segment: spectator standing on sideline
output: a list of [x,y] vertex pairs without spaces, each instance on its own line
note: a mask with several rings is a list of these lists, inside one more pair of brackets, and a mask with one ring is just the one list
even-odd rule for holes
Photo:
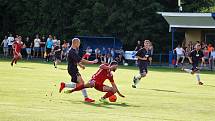
[[38,59],[40,48],[40,44],[41,40],[39,39],[39,35],[36,35],[36,38],[34,40],[34,46],[33,50],[34,50],[33,56],[34,58],[37,57]]
[[12,50],[13,52],[12,46],[15,39],[14,38],[10,32],[8,39],[8,47],[9,55],[13,56],[12,55]]
[[52,42],[53,40],[53,46],[57,45],[57,43],[58,41],[56,36],[54,36]]
[[92,49],[88,46],[86,50],[86,52],[83,56],[82,58],[85,59],[89,60],[89,56],[90,57],[92,53]]
[[46,61],[48,62],[50,58],[50,54],[52,50],[53,45],[52,36],[50,34],[48,38],[47,37],[46,48]]
[[176,66],[177,68],[180,58],[182,58],[181,64],[183,64],[185,57],[184,53],[185,53],[184,49],[179,45],[174,49],[176,52],[177,58],[176,62]]
[[109,63],[110,65],[111,59],[111,48],[108,48],[107,53],[107,63]]
[[46,42],[45,38],[46,40],[45,36],[42,36],[42,38],[40,44],[41,57],[42,59],[44,57],[45,47]]
[[67,40],[63,40],[62,48],[62,52],[61,56],[62,60],[67,60],[67,56],[69,48],[69,46],[67,42],[65,41]]
[[26,48],[27,58],[27,60],[31,59],[31,54],[32,44],[33,46],[32,42],[29,37],[26,37],[26,42],[25,40],[24,44]]
[[95,56],[97,60],[100,56],[101,51],[99,50],[101,49],[97,48],[95,50]]
[[137,46],[136,44],[135,51],[141,50],[140,49],[142,48],[142,44],[141,41],[137,41]]
[[102,63],[106,63],[107,59],[107,51],[105,47],[103,47],[101,53],[101,61]]
[[3,42],[2,40],[1,47],[3,44],[3,48],[4,56],[7,57],[8,55],[8,40],[7,36],[5,36]]

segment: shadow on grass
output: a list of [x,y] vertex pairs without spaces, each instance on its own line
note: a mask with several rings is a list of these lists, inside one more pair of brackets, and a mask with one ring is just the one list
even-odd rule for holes
[[210,87],[214,87],[215,89],[215,86],[213,85],[204,85],[202,86]]
[[32,70],[36,68],[30,67],[26,67],[22,66],[17,68],[29,69],[31,69]]
[[57,68],[60,70],[66,70],[68,69],[62,68]]
[[119,107],[117,106],[122,107],[139,107],[141,106],[130,105],[126,103],[106,103],[108,104],[100,103],[93,103],[83,102],[84,104],[97,107],[111,108],[114,108],[112,107],[107,107],[110,106],[116,106]]
[[175,93],[183,93],[181,92],[170,90],[158,89],[150,89],[142,88],[146,90],[151,90],[155,91],[162,92]]

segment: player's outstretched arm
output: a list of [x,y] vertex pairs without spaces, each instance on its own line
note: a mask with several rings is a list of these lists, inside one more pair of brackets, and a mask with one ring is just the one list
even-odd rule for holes
[[85,67],[81,62],[77,64],[79,65],[78,66],[84,70],[85,68]]
[[111,82],[111,84],[114,89],[118,94],[120,97],[126,97],[120,93],[115,83],[113,82]]
[[95,64],[99,61],[93,60],[95,61],[89,61],[85,59],[82,59],[81,62],[87,64]]

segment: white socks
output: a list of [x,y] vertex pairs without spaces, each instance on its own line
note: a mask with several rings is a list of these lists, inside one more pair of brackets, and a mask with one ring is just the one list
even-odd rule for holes
[[87,92],[86,89],[82,89],[81,92],[82,90],[82,96],[83,94],[84,98],[88,98]]
[[136,85],[140,82],[141,78],[141,75],[139,74],[135,76],[134,75],[135,81],[134,85],[135,84]]
[[[67,88],[75,88],[76,87],[76,83],[72,82],[68,83],[66,83],[65,86]],[[87,98],[88,97],[86,89],[82,89],[81,92],[82,90],[82,96],[83,94],[84,98]]]
[[183,70],[189,73],[193,72],[192,71],[191,69],[185,69]]
[[76,83],[72,82],[65,84],[65,87],[70,88],[75,88],[76,87]]
[[200,82],[200,77],[199,73],[196,73],[196,77],[198,82]]
[[[196,77],[198,82],[200,82],[200,74],[198,73],[196,73]],[[192,71],[191,69],[185,69],[183,70],[189,73],[193,72]]]

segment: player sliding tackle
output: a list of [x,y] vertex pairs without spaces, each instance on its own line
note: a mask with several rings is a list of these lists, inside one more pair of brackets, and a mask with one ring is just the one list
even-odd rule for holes
[[[79,84],[83,84],[84,82],[84,81],[81,76],[81,74],[80,74],[78,69],[77,66],[77,64],[80,68],[85,69],[85,66],[81,64],[84,63],[89,64],[93,64],[99,62],[97,61],[89,61],[81,58],[78,54],[78,49],[80,45],[80,39],[77,38],[73,38],[72,43],[70,50],[68,54],[68,72],[72,79],[71,78],[71,83],[67,83],[61,82],[60,88],[59,90],[60,94],[61,92],[64,88],[74,88]],[[85,88],[84,90],[83,88],[82,93],[84,97],[86,102],[94,102],[95,100],[88,98],[88,96]]]
[[199,71],[198,66],[199,60],[203,59],[202,57],[204,56],[202,51],[201,50],[201,46],[198,42],[195,46],[195,50],[194,50],[190,53],[188,58],[190,63],[192,64],[192,69],[185,69],[183,68],[181,69],[191,74],[196,74],[196,77],[199,85],[203,85],[204,84],[200,81],[200,77],[199,73],[200,75],[200,69]]
[[[110,63],[112,64],[101,64],[99,70],[93,75],[91,80],[88,83],[84,84],[80,84],[75,88],[74,89],[65,91],[65,93],[70,93],[81,90],[85,88],[93,88],[93,87],[97,90],[103,92],[107,92],[99,101],[104,103],[108,103],[107,98],[115,94],[116,93],[118,93],[119,96],[124,97],[126,97],[120,93],[115,83],[114,82],[113,76],[111,72],[113,71],[114,73],[117,69],[118,65],[118,63],[114,61]],[[110,82],[112,86],[112,87],[105,85],[104,86],[104,82],[107,78]]]

